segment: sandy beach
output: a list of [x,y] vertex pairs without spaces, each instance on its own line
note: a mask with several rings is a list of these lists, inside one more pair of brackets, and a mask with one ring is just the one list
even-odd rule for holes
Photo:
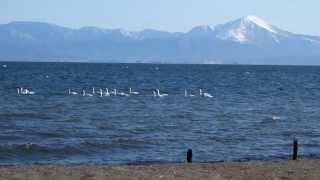
[[261,179],[265,180],[270,179],[276,180],[307,179],[320,179],[320,160],[301,160],[297,161],[279,161],[261,162],[257,161],[249,162],[230,162],[206,164],[181,164],[159,165],[124,166],[6,166],[0,167],[0,179],[5,179],[16,180],[21,179],[30,180],[39,179],[52,180],[56,179],[63,180],[84,180],[88,179],[95,180],[105,179],[122,180],[128,179],[151,180],[155,179],[168,180],[179,179],[184,180],[207,179],[213,180],[236,179],[246,180],[251,179]]

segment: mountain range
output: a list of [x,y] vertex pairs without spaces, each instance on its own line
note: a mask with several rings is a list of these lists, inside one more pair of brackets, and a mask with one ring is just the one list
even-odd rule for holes
[[63,27],[52,24],[36,22],[14,22],[0,25],[0,61],[60,61],[95,62],[115,62],[132,63],[136,62],[147,63],[176,63],[219,64],[287,64],[320,65],[320,37],[292,33],[281,29],[256,16],[247,16],[236,20],[214,26],[198,26],[185,33],[179,32],[173,33],[151,29],[147,29],[137,32],[132,32],[121,29],[105,29],[94,27],[83,27],[79,29],[75,29]]

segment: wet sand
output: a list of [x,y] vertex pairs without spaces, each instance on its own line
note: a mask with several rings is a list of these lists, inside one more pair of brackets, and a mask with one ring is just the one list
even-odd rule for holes
[[133,179],[146,180],[154,180],[158,179],[165,180],[178,180],[176,179],[187,180],[207,179],[214,180],[237,179],[245,180],[254,179],[260,179],[265,180],[269,179],[278,180],[291,180],[300,179],[305,180],[309,179],[320,180],[320,160],[300,160],[298,161],[277,161],[261,162],[257,161],[251,162],[230,162],[206,164],[172,164],[166,165],[110,166],[4,166],[0,167],[0,179],[5,179],[16,180],[21,179],[32,180],[36,179],[53,180],[104,180],[108,179],[117,180],[129,180]]

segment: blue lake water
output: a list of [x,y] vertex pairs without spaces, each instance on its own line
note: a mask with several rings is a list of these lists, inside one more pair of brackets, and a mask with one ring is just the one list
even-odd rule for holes
[[[138,64],[44,63],[4,63],[7,67],[0,66],[0,164],[112,164],[184,162],[188,148],[192,148],[194,153],[194,161],[202,162],[209,161],[217,161],[271,159],[289,159],[292,152],[292,138],[299,138],[299,155],[306,157],[320,157],[320,67],[286,66],[248,66],[226,65],[172,65]],[[117,89],[118,92],[127,92],[130,87],[141,94],[127,97],[118,96],[100,97],[97,93],[92,97],[81,95],[82,89],[91,94],[93,86],[98,92],[100,88]],[[17,87],[28,88],[36,93],[33,95],[17,95]],[[168,93],[167,97],[154,97],[152,91],[158,87],[162,93]],[[199,97],[199,88],[206,92],[212,94],[213,98]],[[80,95],[68,95],[68,88],[80,93]],[[196,96],[184,97],[185,88]]]

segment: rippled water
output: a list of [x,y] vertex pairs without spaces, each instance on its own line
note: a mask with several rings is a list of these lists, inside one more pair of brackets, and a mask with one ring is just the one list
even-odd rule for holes
[[[308,157],[318,157],[320,153],[320,67],[268,66],[194,65],[117,64],[44,63],[1,63],[8,67],[0,67],[0,164],[118,164],[158,162],[180,162],[185,160],[186,150],[192,147],[195,161],[213,161],[290,158],[292,139],[297,136],[301,145],[299,151],[301,155]],[[89,93],[92,87],[101,88],[117,89],[124,92],[130,87],[142,94],[128,97],[88,97],[68,95],[68,88],[80,92],[84,89]],[[184,97],[184,89],[192,90],[197,95],[200,88],[212,94],[215,98],[193,97]],[[28,96],[24,95],[17,96],[16,87],[31,88],[37,94]],[[158,88],[170,96],[161,98],[151,96],[154,88]]]

